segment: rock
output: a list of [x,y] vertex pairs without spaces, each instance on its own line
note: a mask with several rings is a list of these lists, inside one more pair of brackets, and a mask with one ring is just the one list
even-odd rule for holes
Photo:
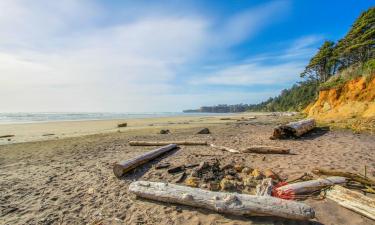
[[252,172],[252,177],[253,175],[254,179],[259,180],[263,178],[264,177],[260,170],[256,169],[255,168]]
[[127,123],[121,123],[117,125],[118,128],[125,127],[127,127]]
[[234,167],[234,168],[237,172],[241,172],[242,171],[244,167],[241,165],[236,164]]
[[245,174],[250,174],[252,171],[250,168],[246,167],[244,167],[241,172]]
[[185,185],[192,187],[198,187],[199,185],[199,179],[195,177],[190,177],[192,176],[188,177],[185,181]]
[[198,132],[196,133],[199,134],[210,134],[210,132],[208,128],[204,128]]
[[160,134],[169,134],[171,132],[167,129],[165,130],[160,130]]

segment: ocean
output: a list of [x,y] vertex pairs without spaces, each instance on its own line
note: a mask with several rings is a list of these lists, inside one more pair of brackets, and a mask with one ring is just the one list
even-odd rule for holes
[[216,115],[220,115],[222,114],[210,113],[194,113],[172,112],[144,113],[57,113],[46,113],[42,112],[40,113],[0,113],[0,124],[28,123],[44,122],[59,121],[74,121],[97,120],[122,119],[137,118],[156,118],[160,117],[183,116],[195,116]]

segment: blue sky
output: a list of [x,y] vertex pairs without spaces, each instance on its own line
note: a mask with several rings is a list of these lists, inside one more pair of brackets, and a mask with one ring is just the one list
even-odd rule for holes
[[0,111],[7,112],[137,112],[178,111],[203,105],[247,103],[257,103],[277,94],[299,80],[299,74],[324,40],[336,41],[344,36],[359,14],[373,5],[371,1],[348,0],[344,1],[291,1],[153,1],[113,1],[63,0],[59,1],[37,0],[31,4],[26,0],[1,0],[0,5],[0,95],[2,99]]

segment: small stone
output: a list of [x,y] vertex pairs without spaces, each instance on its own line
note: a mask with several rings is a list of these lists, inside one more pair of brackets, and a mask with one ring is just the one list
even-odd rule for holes
[[204,128],[198,132],[196,133],[199,134],[210,134],[210,132],[208,128]]
[[198,187],[199,185],[199,179],[195,177],[188,177],[185,181],[185,185],[192,187]]
[[160,130],[160,134],[169,134],[171,132],[167,129],[165,130]]
[[127,127],[127,123],[122,123],[118,124],[119,129],[120,128],[123,127]]
[[94,188],[89,188],[87,192],[89,194],[94,194]]

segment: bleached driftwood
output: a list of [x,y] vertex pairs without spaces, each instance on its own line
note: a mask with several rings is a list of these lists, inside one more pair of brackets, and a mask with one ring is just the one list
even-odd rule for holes
[[240,151],[235,149],[232,149],[227,147],[221,146],[217,146],[213,144],[210,144],[210,147],[224,151],[227,151],[233,153],[240,153]]
[[258,215],[275,216],[292,219],[306,220],[314,218],[315,214],[313,208],[303,203],[293,201],[289,201],[277,198],[264,196],[257,196],[242,194],[219,192],[214,192],[197,188],[194,188],[166,183],[142,181],[137,181],[130,184],[129,191],[140,197],[153,200],[171,203],[175,203],[209,209],[221,213],[225,213],[237,215]]
[[170,144],[163,147],[153,150],[141,155],[131,159],[122,161],[114,165],[113,170],[114,174],[118,177],[122,177],[124,174],[140,165],[141,165],[163,154],[176,148],[178,146],[175,144]]
[[281,125],[274,128],[273,136],[271,138],[275,139],[282,138],[291,137],[289,136],[299,137],[316,127],[316,123],[314,119],[304,119],[306,120],[302,120],[295,122],[291,122],[285,125]]
[[272,188],[273,186],[272,182],[272,178],[265,178],[267,179],[263,179],[261,183],[256,186],[256,195],[259,196],[271,196],[272,192]]
[[334,201],[340,205],[344,207],[354,211],[358,213],[374,220],[375,220],[375,199],[371,198],[368,197],[360,193],[352,191],[346,188],[336,185],[331,189],[326,192],[326,197]]
[[203,141],[165,141],[161,142],[147,141],[130,141],[129,144],[131,146],[164,146],[169,144],[186,145],[207,145],[207,142]]
[[320,168],[316,168],[311,171],[315,174],[320,175],[338,176],[345,177],[363,184],[368,185],[375,185],[375,181],[369,178],[366,178],[357,174],[352,173],[348,172],[339,171],[333,170],[329,170]]
[[280,194],[280,195],[285,194],[291,193],[296,194],[310,193],[321,189],[325,187],[331,186],[337,184],[341,184],[346,182],[346,178],[342,177],[328,177],[326,178],[322,178],[314,180],[307,181],[290,184],[283,186],[280,187],[276,189],[276,192]]
[[252,153],[269,154],[289,154],[290,152],[290,150],[286,148],[270,146],[255,145],[255,146],[248,147],[241,152],[248,153]]

